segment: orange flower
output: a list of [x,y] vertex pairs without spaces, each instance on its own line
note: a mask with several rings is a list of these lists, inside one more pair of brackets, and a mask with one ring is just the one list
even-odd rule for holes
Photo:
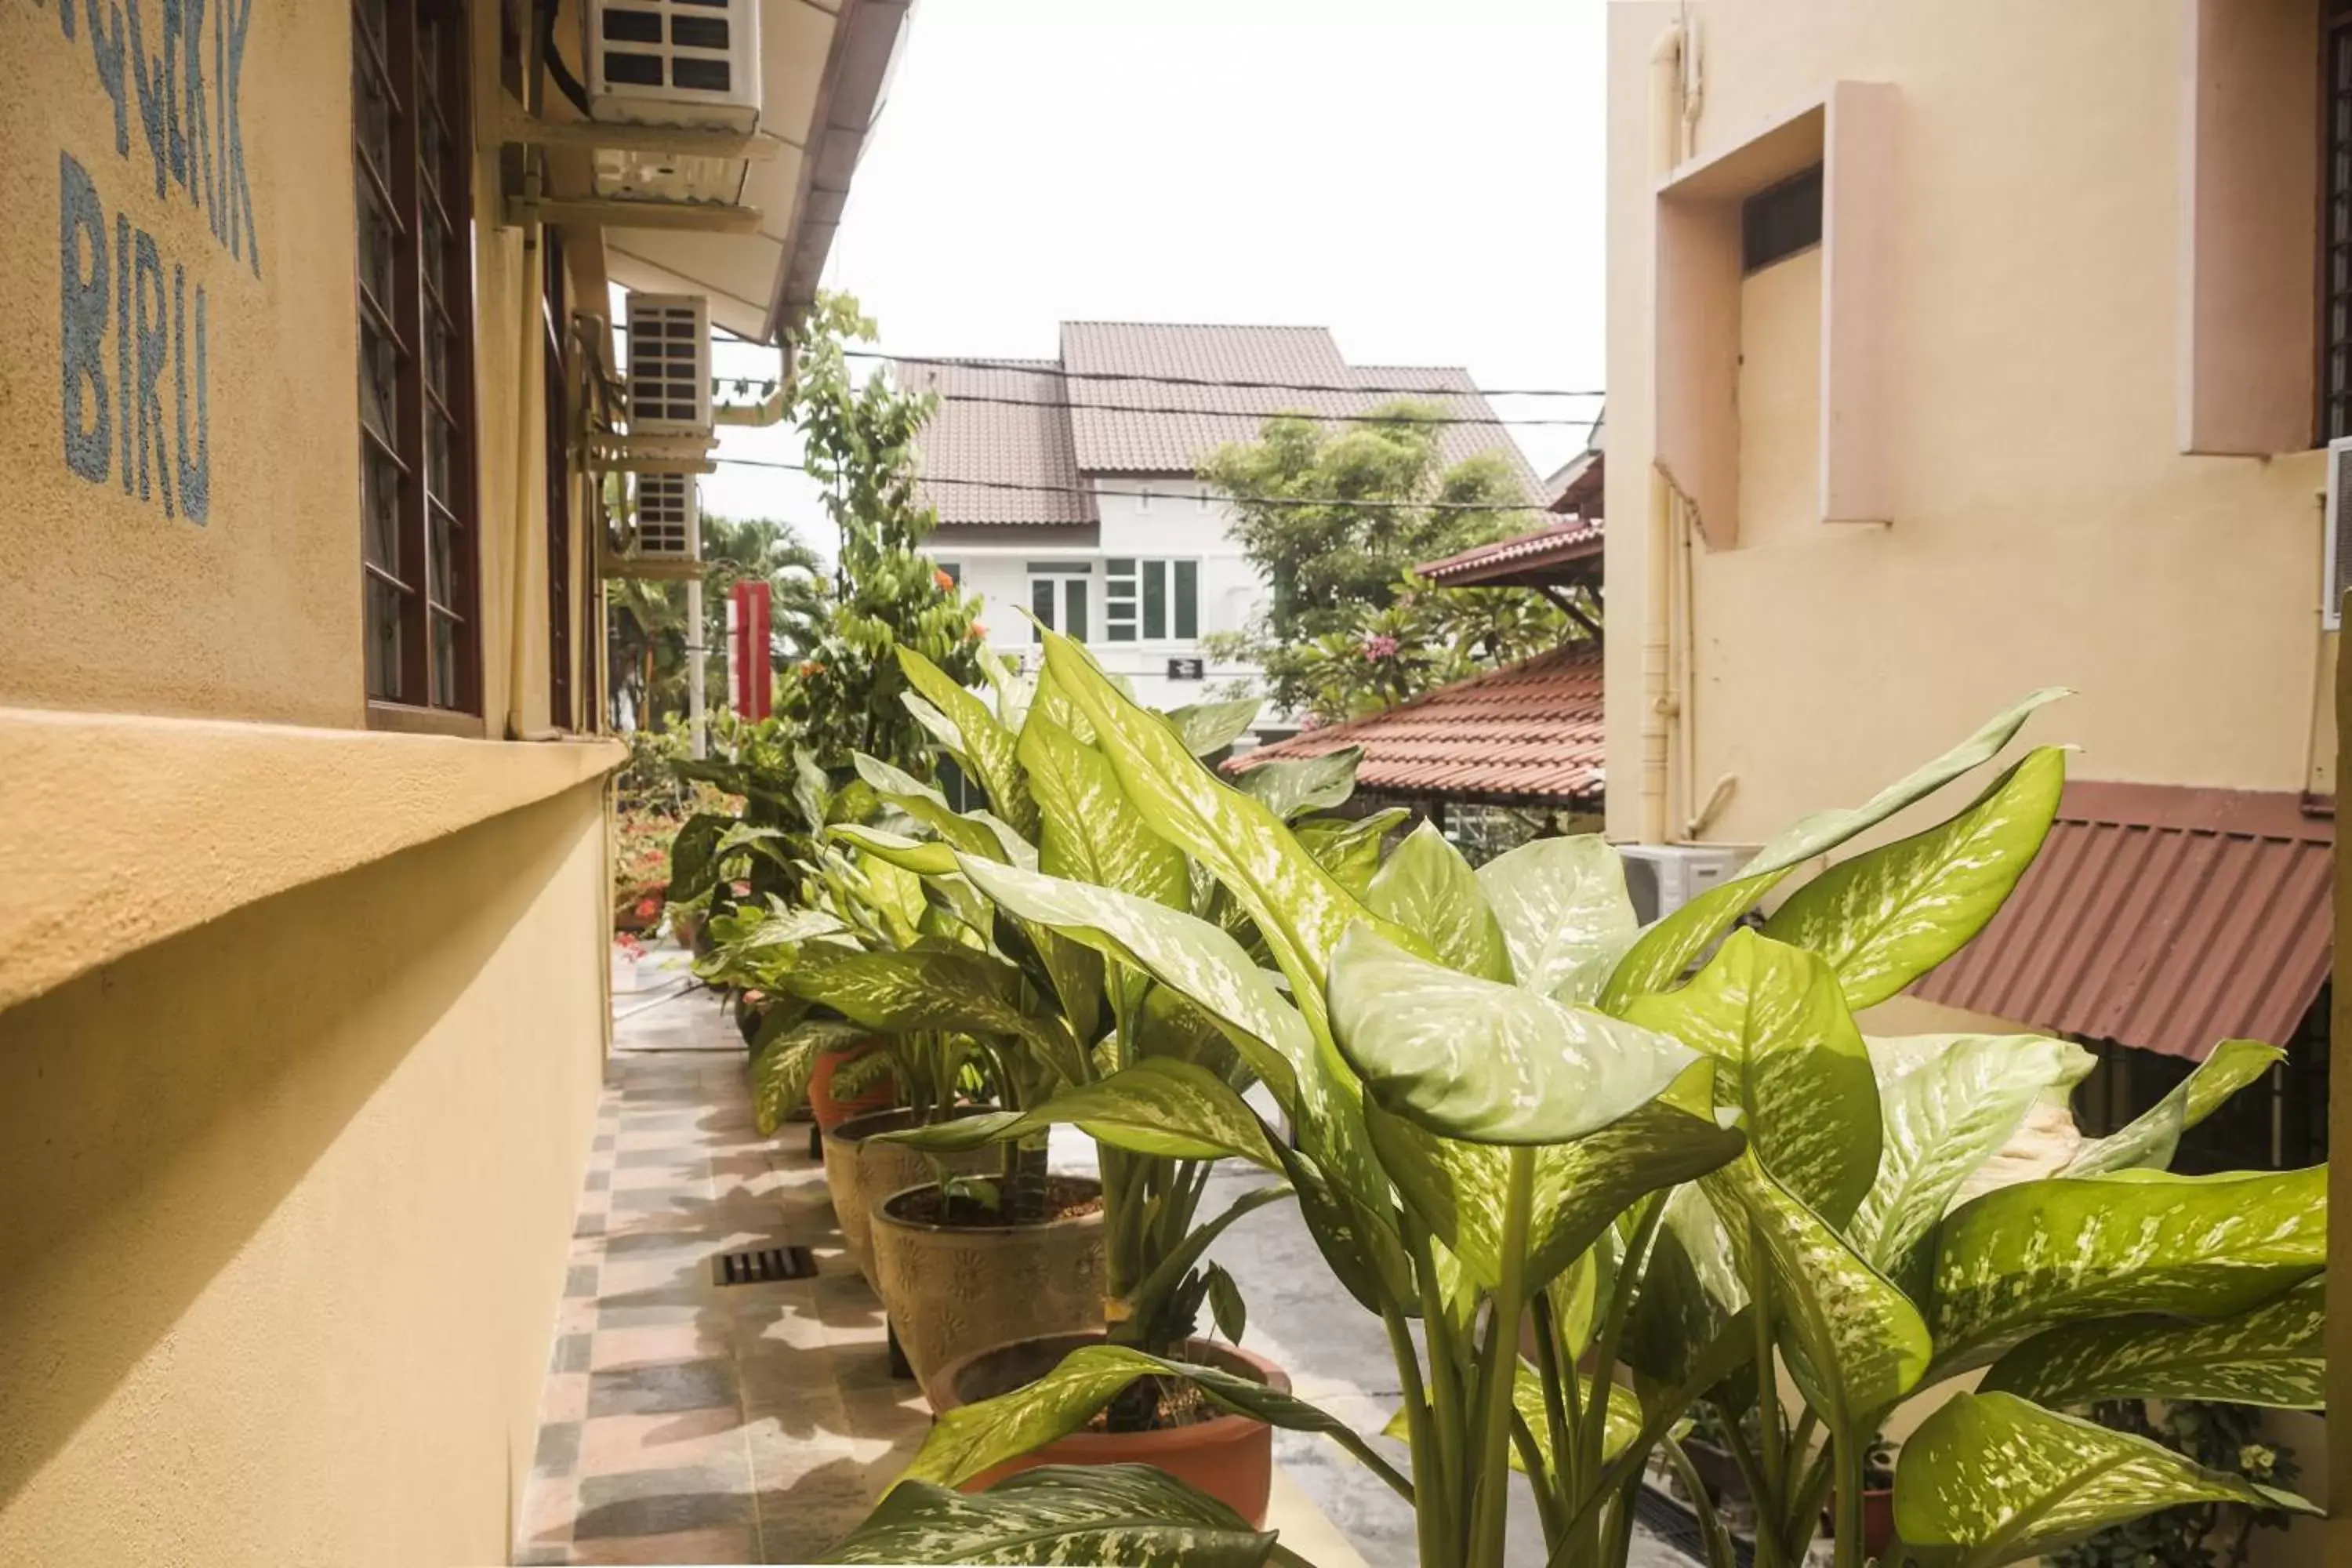
[[797,668],[798,674],[803,679],[810,679],[824,672],[825,668],[821,662],[814,660],[803,660]]
[[933,576],[938,589],[944,594],[952,594],[956,586],[953,579],[943,570],[935,570]]
[[968,629],[966,636],[966,640],[978,641],[986,637],[987,629],[985,626],[975,622]]

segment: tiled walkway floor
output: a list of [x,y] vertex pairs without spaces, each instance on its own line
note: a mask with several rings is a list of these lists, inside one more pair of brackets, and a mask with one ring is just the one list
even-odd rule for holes
[[[656,1005],[656,993],[616,996],[616,1040],[572,1249],[572,1261],[517,1551],[523,1563],[809,1562],[859,1521],[919,1442],[929,1415],[913,1384],[889,1378],[881,1310],[837,1243],[820,1165],[797,1136],[762,1140],[751,1123],[741,1041],[704,994]],[[815,1279],[721,1287],[713,1283],[712,1258],[723,1253],[774,1245],[813,1246],[821,1269]]]

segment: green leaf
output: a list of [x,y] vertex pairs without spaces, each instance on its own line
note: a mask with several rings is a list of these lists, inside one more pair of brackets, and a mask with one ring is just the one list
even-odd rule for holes
[[1182,853],[1152,831],[1127,797],[1108,761],[1043,713],[1025,727],[1018,749],[1042,822],[1039,868],[1046,874],[1133,894],[1177,909],[1189,907],[1191,877]]
[[1796,891],[1766,923],[1766,935],[1821,953],[1835,970],[1851,1006],[1859,1010],[1886,1000],[1958,951],[1990,921],[2037,854],[2057,810],[2064,781],[2064,750],[2047,746],[2035,750],[2003,774],[1968,809],[1939,826],[1842,862]]
[[1079,1082],[1090,1076],[1082,1051],[1058,1014],[1031,1014],[1021,1005],[1021,972],[1006,962],[971,949],[927,942],[901,952],[803,952],[799,962],[778,978],[782,987],[877,1030],[893,1033],[940,1029],[1014,1037],[1030,1043],[1044,1062],[1067,1081]]
[[[1737,1155],[1745,1143],[1741,1134],[1661,1103],[1649,1104],[1577,1142],[1541,1147],[1536,1152],[1532,1212],[1524,1260],[1526,1289],[1540,1289],[1590,1249],[1620,1215],[1646,1194],[1697,1178]],[[1373,1106],[1366,1113],[1373,1148],[1400,1194],[1426,1226],[1455,1254],[1475,1282],[1490,1289],[1499,1286],[1509,1153],[1504,1148],[1441,1138]]]
[[1012,1565],[1080,1563],[1113,1568],[1258,1568],[1276,1550],[1276,1536],[1254,1530],[1230,1510],[1152,1466],[1045,1467],[1016,1474],[982,1495],[971,1496],[924,1481],[900,1484],[824,1561],[839,1563]]
[[1831,970],[1819,956],[1743,931],[1735,931],[1695,978],[1678,990],[1636,999],[1624,1012],[1628,1021],[1668,1035],[1716,1058],[1721,1067],[1715,1076],[1717,1103],[1738,1110],[1758,1159],[1792,1194],[1835,1226],[1852,1217],[1878,1171],[1881,1134],[1875,1079],[1868,1053]]
[[2045,1405],[2061,1406],[2118,1399],[2197,1400],[2314,1410],[2325,1407],[2325,1285],[2315,1277],[2276,1300],[2233,1317],[2204,1323],[2146,1315],[2101,1320],[2054,1329],[2027,1341],[1996,1363],[1979,1386],[1981,1391],[2011,1393]]
[[[1540,1373],[1524,1360],[1520,1362],[1512,1392],[1514,1407],[1529,1428],[1547,1474],[1557,1474],[1560,1466],[1553,1451]],[[1644,1412],[1633,1390],[1612,1381],[1607,1387],[1608,1408],[1604,1417],[1603,1461],[1617,1458],[1632,1445],[1642,1430]],[[1410,1444],[1410,1414],[1400,1409],[1382,1428],[1381,1436]],[[1591,1379],[1570,1373],[1577,1382],[1580,1399],[1587,1402],[1594,1396]],[[1527,1468],[1516,1444],[1510,1453],[1510,1467],[1524,1473]]]
[[887,763],[863,753],[853,756],[861,781],[886,801],[907,812],[960,851],[1024,867],[1034,867],[1037,851],[1006,823],[986,812],[956,813],[937,789]]
[[1225,749],[1249,729],[1262,708],[1261,699],[1246,698],[1228,701],[1190,704],[1166,710],[1165,718],[1190,751],[1197,757],[1207,757]]
[[1512,973],[1520,986],[1567,1001],[1591,1002],[1605,971],[1594,972],[1598,961],[1612,964],[1637,928],[1618,853],[1596,835],[1581,835],[1530,841],[1480,867],[1475,878],[1507,940]]
[[872,1031],[860,1025],[835,1020],[803,1020],[770,1039],[762,1039],[751,1065],[752,1093],[756,1124],[762,1136],[772,1135],[804,1099],[820,1057],[824,1051],[846,1049],[870,1037]]
[[2053,687],[2037,692],[1988,721],[1962,743],[1885,787],[1859,807],[1814,813],[1800,819],[1769,843],[1745,866],[1741,879],[1717,887],[1647,929],[1610,977],[1600,1005],[1618,1012],[1633,996],[1671,986],[1702,952],[1769,892],[1790,869],[1860,835],[1999,754],[2035,710],[2071,692]]
[[2058,1324],[2126,1312],[2155,1312],[2208,1320],[2233,1316],[2280,1295],[2324,1268],[2326,1236],[2326,1168],[2285,1173],[2187,1177],[2146,1171],[2021,1183],[1975,1198],[1947,1216],[1937,1239],[1932,1312],[1940,1369],[1948,1373],[1982,1363],[2030,1334]]
[[1217,1331],[1231,1342],[1239,1343],[1246,1329],[1246,1306],[1236,1282],[1222,1266],[1212,1263],[1204,1272],[1207,1299]]
[[985,790],[996,814],[1024,838],[1034,837],[1038,830],[1036,806],[1031,799],[1016,753],[1016,733],[1000,721],[982,701],[919,652],[901,645],[897,650],[898,662],[909,683],[947,718],[962,739],[962,753],[976,782]]
[[1926,1322],[1906,1295],[1857,1255],[1832,1227],[1778,1182],[1750,1153],[1702,1179],[1703,1190],[1725,1222],[1745,1278],[1757,1279],[1759,1267],[1770,1283],[1772,1318],[1790,1374],[1835,1434],[1866,1437],[1865,1427],[1919,1383],[1934,1350]]
[[1594,1011],[1563,1006],[1546,996],[1454,972],[1405,951],[1365,925],[1349,931],[1332,957],[1328,1009],[1337,1045],[1378,1104],[1441,1135],[1486,1143],[1544,1144],[1576,1140],[1608,1125],[1661,1094],[1696,1056],[1679,1041]]
[[1354,793],[1356,771],[1362,758],[1361,747],[1349,746],[1314,758],[1268,760],[1238,773],[1241,789],[1265,804],[1276,817],[1286,822],[1310,812],[1327,810],[1345,803]]
[[2095,1060],[2078,1045],[2045,1037],[1949,1034],[1868,1042],[1876,1070],[1883,1126],[1879,1174],[1846,1228],[1847,1237],[1866,1260],[1900,1281],[1917,1278],[1925,1242],[1968,1180],[2006,1144],[2043,1094],[2080,1080]]
[[665,896],[667,902],[684,903],[709,890],[716,879],[719,868],[715,849],[720,839],[737,822],[732,816],[723,813],[699,813],[687,818],[672,839],[669,855],[670,874]]
[[955,850],[950,844],[937,840],[919,840],[892,832],[856,824],[841,824],[824,828],[825,838],[853,846],[864,854],[925,877],[954,874],[959,869]]
[[1364,901],[1375,912],[1425,937],[1442,963],[1463,973],[1508,984],[1513,975],[1504,931],[1482,890],[1482,879],[1433,824],[1425,820],[1404,839],[1370,879]]
[[2107,1526],[2169,1507],[2209,1500],[2314,1513],[2320,1511],[2302,1499],[2200,1466],[2147,1439],[2043,1410],[2009,1394],[1957,1394],[1927,1418],[1903,1446],[1894,1498],[1895,1529],[1922,1568],[1990,1568],[2056,1552]]
[[2204,1120],[2232,1094],[2259,1079],[2285,1057],[2283,1051],[2263,1042],[2235,1038],[2224,1040],[2157,1105],[2112,1135],[2085,1143],[2060,1173],[2068,1176],[2084,1176],[2139,1168],[2161,1169],[2168,1166],[2183,1133]]
[[1381,865],[1381,847],[1386,836],[1412,815],[1406,808],[1391,807],[1355,819],[1327,817],[1311,818],[1296,824],[1292,830],[1300,846],[1353,897],[1364,898]]
[[1354,1451],[1369,1452],[1359,1436],[1334,1416],[1301,1400],[1223,1369],[1162,1359],[1125,1346],[1095,1343],[1072,1352],[1051,1372],[1010,1392],[940,1414],[898,1485],[923,1482],[954,1486],[1082,1427],[1122,1390],[1140,1376],[1164,1375],[1187,1380],[1220,1408],[1287,1429],[1328,1435]]
[[1147,1058],[1104,1079],[1063,1089],[1043,1105],[1024,1112],[1003,1111],[876,1135],[877,1142],[900,1142],[938,1152],[952,1152],[1025,1137],[1056,1124],[1076,1124],[1098,1142],[1139,1153],[1176,1160],[1243,1159],[1270,1170],[1282,1169],[1260,1121],[1229,1085],[1200,1067],[1175,1058]]
[[1627,1323],[1622,1352],[1626,1363],[1657,1385],[1676,1386],[1688,1382],[1711,1347],[1722,1341],[1737,1315],[1748,1305],[1746,1290],[1738,1272],[1728,1230],[1698,1184],[1677,1186],[1668,1195]]

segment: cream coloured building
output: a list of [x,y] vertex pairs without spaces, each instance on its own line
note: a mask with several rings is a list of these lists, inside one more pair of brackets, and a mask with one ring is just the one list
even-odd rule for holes
[[605,780],[625,753],[601,729],[599,514],[580,443],[612,379],[609,284],[706,292],[722,326],[769,338],[809,300],[908,8],[900,0],[756,3],[763,91],[756,140],[639,137],[659,153],[746,154],[740,198],[717,216],[612,208],[589,185],[590,135],[541,64],[545,37],[580,71],[581,16],[510,0],[29,0],[0,13],[0,468],[9,479],[0,592],[0,1563],[487,1563],[507,1559],[533,1441],[606,1044],[609,908]]

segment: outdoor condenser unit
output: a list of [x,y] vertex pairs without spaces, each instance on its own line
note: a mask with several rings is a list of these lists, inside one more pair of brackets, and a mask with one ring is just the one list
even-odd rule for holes
[[2347,502],[2352,502],[2352,437],[2336,438],[2329,443],[2325,497],[2325,552],[2323,579],[2322,629],[2332,632],[2340,630],[2344,595],[2352,585],[2352,539],[2347,539],[2347,529],[2352,529],[2352,510],[2347,510]]
[[1638,919],[1643,925],[1665,917],[1734,876],[1754,851],[1745,847],[1703,845],[1685,846],[1622,845],[1618,847],[1626,875],[1627,888]]
[[627,298],[628,350],[627,380],[630,436],[713,437],[709,312],[707,296],[630,293]]
[[635,548],[627,552],[631,561],[694,563],[699,559],[698,501],[694,476],[686,474],[644,473],[635,477]]
[[[751,132],[759,125],[761,94],[758,0],[587,0],[584,9],[591,118],[599,121]],[[740,201],[748,166],[740,158],[615,147],[597,150],[593,161],[596,192],[601,196],[731,205]]]

